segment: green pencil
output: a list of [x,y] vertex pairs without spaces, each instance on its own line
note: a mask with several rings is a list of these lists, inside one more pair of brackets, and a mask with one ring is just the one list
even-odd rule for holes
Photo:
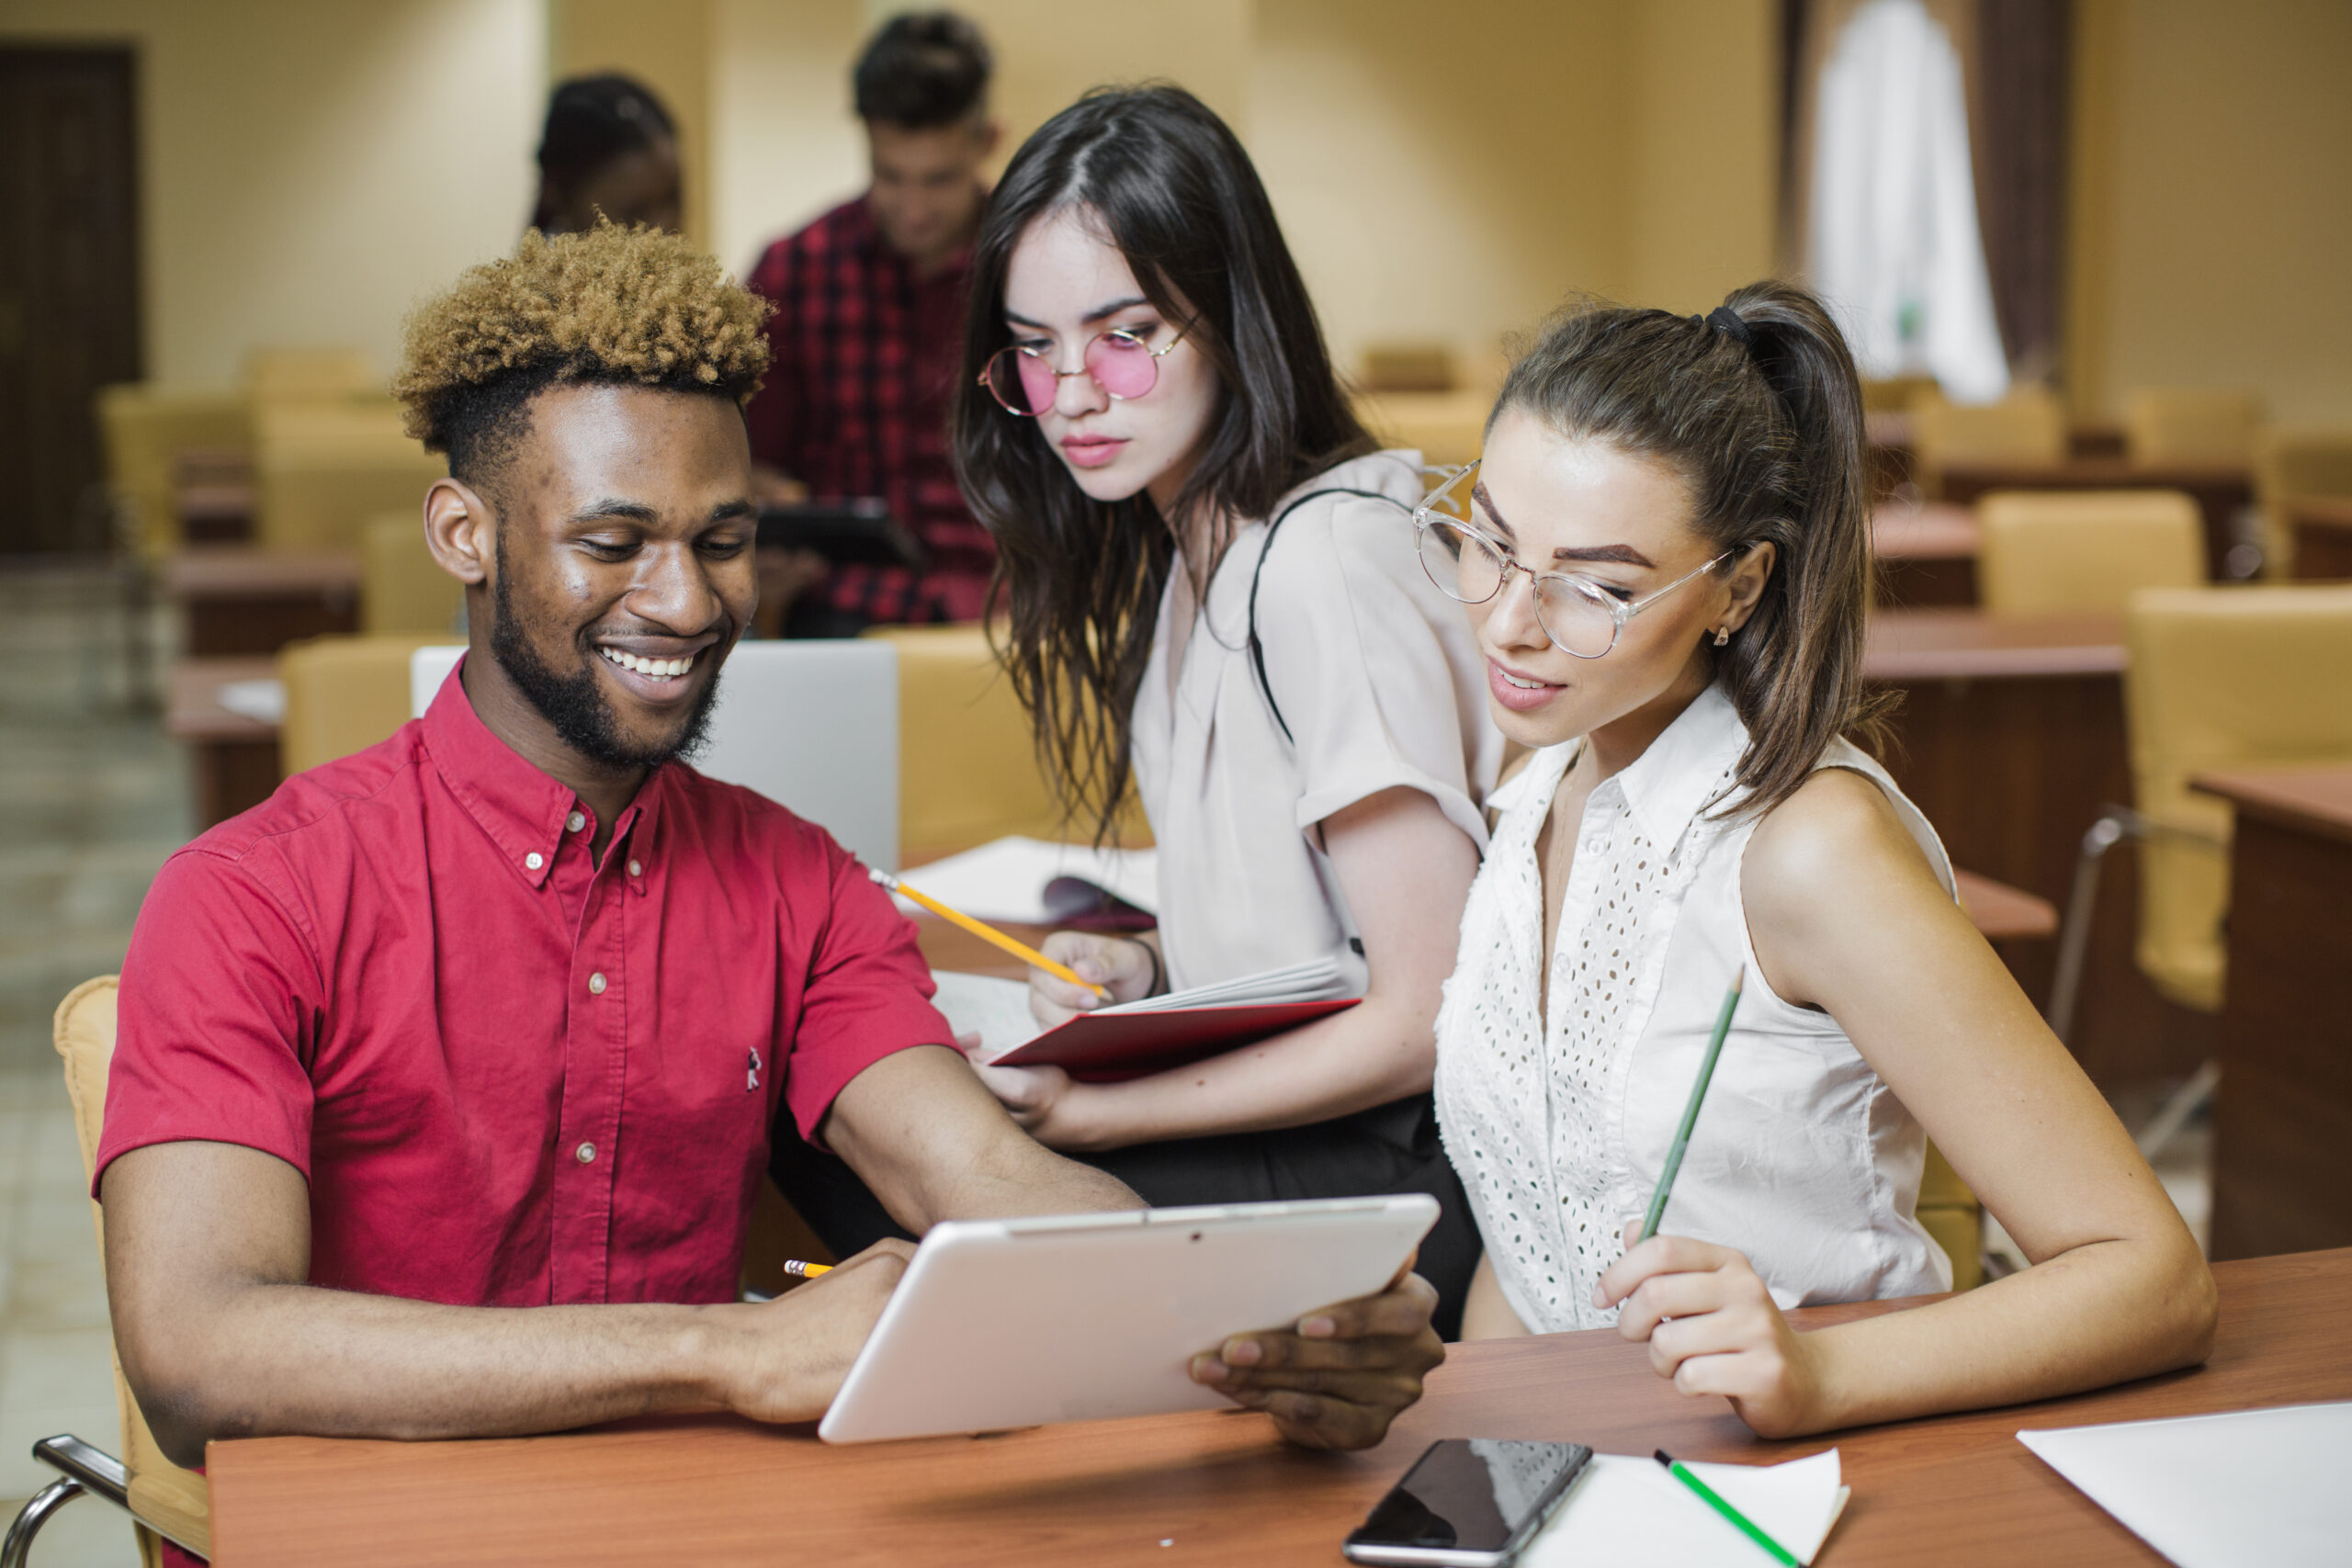
[[1654,1457],[1673,1476],[1787,1568],[1804,1568],[1801,1561],[1747,1518],[1682,1464],[1662,1450],[1654,1450]]
[[1744,966],[1725,995],[1716,1024],[1652,1199],[1636,1244],[1649,1240],[1657,1233],[1740,997],[1744,983]]

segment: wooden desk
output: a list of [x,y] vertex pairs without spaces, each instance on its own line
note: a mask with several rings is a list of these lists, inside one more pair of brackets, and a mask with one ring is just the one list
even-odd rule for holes
[[196,657],[274,653],[288,642],[313,636],[356,632],[361,570],[357,556],[348,551],[277,551],[243,545],[200,545],[183,547],[167,560],[163,573],[164,596],[181,604],[187,618],[186,652]]
[[2325,581],[2352,580],[2352,498],[2312,497],[2291,501],[2285,507],[2286,521],[2294,537],[2293,576],[2299,580]]
[[[1933,822],[1955,863],[2064,908],[2083,836],[2106,806],[2132,800],[2120,681],[2125,657],[2120,621],[2109,617],[1996,618],[1973,611],[1922,609],[1877,611],[1871,623],[1864,672],[1873,682],[1901,693],[1891,722],[1896,743],[1884,760],[1900,784]],[[2187,1075],[2214,1052],[2215,1021],[2161,999],[2135,965],[2138,858],[2128,852],[2111,855],[2105,869],[2071,1048],[2091,1077],[2108,1086]],[[2004,947],[2003,956],[2037,1006],[2048,1000],[2055,958],[2052,943]]]
[[[1826,1568],[1991,1563],[2159,1564],[2162,1560],[2014,1439],[2018,1427],[2079,1425],[2352,1398],[2352,1250],[2222,1264],[2221,1333],[2206,1367],[2075,1398],[1775,1444],[1754,1438],[1718,1399],[1683,1399],[1649,1370],[1645,1350],[1609,1330],[1457,1347],[1381,1448],[1359,1455],[1315,1454],[1283,1448],[1257,1415],[1203,1414],[1046,1427],[1001,1436],[828,1448],[807,1428],[765,1428],[729,1417],[666,1418],[548,1438],[407,1444],[285,1438],[214,1443],[209,1451],[214,1561],[221,1568],[567,1562],[583,1568],[628,1563],[767,1564],[778,1562],[1016,1564],[1337,1564],[1340,1538],[1430,1441],[1447,1435],[1579,1440],[1605,1451],[1771,1463],[1837,1447],[1853,1498],[1822,1556]],[[1815,1326],[1917,1303],[1880,1303],[1793,1313],[1800,1326]]]
[[1876,598],[1882,605],[1916,607],[1966,607],[1978,603],[1977,560],[1983,534],[1972,508],[1943,502],[1911,505],[1886,501],[1874,507],[1871,522],[1873,554],[1877,568]]
[[278,726],[223,708],[217,699],[221,687],[235,682],[276,677],[274,658],[247,656],[180,660],[167,676],[165,728],[168,734],[189,744],[195,784],[197,828],[200,831],[266,800],[279,784]]
[[2088,490],[2163,489],[2187,491],[2198,503],[2204,525],[2209,579],[2218,581],[2229,579],[2227,556],[2233,547],[2244,541],[2237,518],[2254,500],[2251,470],[2244,465],[2138,464],[2120,457],[2080,457],[2056,464],[1953,464],[1943,469],[1937,491],[1938,500],[1968,504],[1995,490]]
[[2352,942],[2352,768],[2238,771],[2200,775],[2192,784],[2233,805],[2227,987],[2221,1023],[2221,1078],[2215,1097],[2212,1255],[2228,1258],[2352,1242],[2352,1011],[2346,1010],[2345,980]]

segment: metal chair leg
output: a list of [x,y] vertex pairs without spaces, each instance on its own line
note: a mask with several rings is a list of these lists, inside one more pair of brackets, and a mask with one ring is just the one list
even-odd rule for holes
[[2208,1059],[2165,1102],[2135,1138],[2143,1156],[2152,1163],[2195,1114],[2211,1102],[2222,1073],[2219,1061]]
[[34,1539],[46,1523],[62,1506],[85,1491],[80,1482],[67,1475],[51,1483],[27,1503],[11,1524],[0,1550],[0,1568],[24,1568]]
[[125,1466],[111,1456],[71,1435],[60,1435],[38,1440],[32,1447],[33,1458],[62,1472],[61,1477],[29,1500],[11,1525],[0,1550],[0,1568],[24,1568],[33,1540],[53,1514],[71,1499],[86,1492],[129,1512],[129,1473]]
[[2146,829],[2139,814],[2121,807],[2111,807],[2084,833],[2075,877],[2059,936],[2057,962],[2046,1020],[2062,1044],[2068,1041],[2077,1003],[2105,854],[2126,838],[2144,837]]

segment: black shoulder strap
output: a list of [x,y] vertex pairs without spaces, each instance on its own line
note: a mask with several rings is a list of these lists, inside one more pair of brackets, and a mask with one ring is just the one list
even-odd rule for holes
[[1311,491],[1295,498],[1269,522],[1258,561],[1254,565],[1249,598],[1246,643],[1259,688],[1285,739],[1295,745],[1295,739],[1272,692],[1261,643],[1257,631],[1255,612],[1261,572],[1282,522],[1306,502],[1324,496],[1349,495],[1385,502],[1405,512],[1411,510],[1405,503],[1380,491],[1347,487],[1332,487]]

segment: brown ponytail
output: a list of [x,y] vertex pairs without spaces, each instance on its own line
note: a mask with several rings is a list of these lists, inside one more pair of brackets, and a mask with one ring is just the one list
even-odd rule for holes
[[1871,568],[1866,459],[1859,377],[1842,334],[1816,298],[1791,285],[1764,281],[1738,289],[1724,300],[1747,335],[1661,310],[1587,305],[1558,316],[1513,367],[1488,423],[1517,408],[1570,439],[1600,441],[1668,466],[1692,495],[1694,526],[1714,549],[1770,540],[1777,559],[1754,614],[1717,658],[1717,678],[1750,734],[1736,779],[1749,793],[1745,809],[1769,810],[1794,792],[1839,734],[1876,745],[1888,697],[1867,692],[1860,674]]

